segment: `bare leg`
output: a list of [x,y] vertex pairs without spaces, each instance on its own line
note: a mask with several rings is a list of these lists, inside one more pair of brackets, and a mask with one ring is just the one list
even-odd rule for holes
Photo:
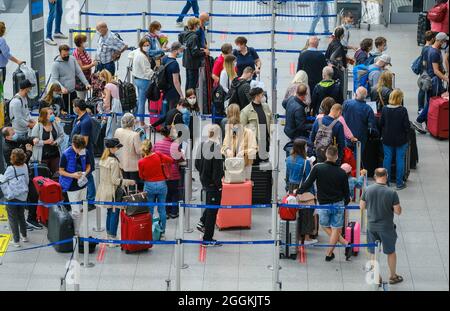
[[392,278],[396,276],[396,272],[397,258],[396,253],[393,253],[388,255],[388,264],[390,272],[390,278]]

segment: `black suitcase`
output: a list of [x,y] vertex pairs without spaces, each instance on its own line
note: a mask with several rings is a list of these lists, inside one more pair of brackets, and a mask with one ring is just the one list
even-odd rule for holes
[[363,168],[368,171],[367,176],[373,178],[375,169],[382,167],[383,161],[383,152],[381,140],[378,138],[369,138],[365,147],[364,153],[362,158]]
[[[50,208],[48,226],[48,232],[47,237],[50,242],[56,242],[64,240],[73,238],[74,234],[74,225],[73,220],[70,214],[64,206],[51,206]],[[54,245],[55,251],[62,253],[68,253],[73,252],[73,241],[64,244]]]
[[254,184],[252,194],[252,204],[271,204],[272,200],[272,187],[273,183],[272,172],[272,165],[268,162],[264,162],[257,165],[252,166],[252,172],[251,179]]
[[409,139],[411,148],[410,155],[410,169],[416,169],[419,162],[419,155],[418,151],[416,135],[416,131],[414,127],[412,126],[412,122],[411,125],[409,132]]
[[287,246],[290,244],[298,244],[299,240],[298,237],[298,233],[297,220],[290,221],[280,220],[280,237],[284,245],[280,245],[280,250],[279,259],[290,259],[295,260],[297,257],[297,252],[298,246]]
[[418,19],[417,38],[417,43],[420,47],[421,46],[425,45],[425,32],[431,29],[431,25],[429,20],[427,18],[427,12],[422,12],[418,14]]
[[[20,89],[20,84],[24,79],[25,81],[25,75],[20,68],[19,66],[13,74],[13,90],[14,94],[18,93]],[[29,105],[30,108],[37,104],[39,97],[40,88],[39,83],[39,72],[35,70],[34,69],[37,83],[38,95],[34,98],[30,98]]]
[[102,123],[100,133],[97,142],[95,142],[94,147],[94,156],[97,157],[101,157],[105,148],[104,144],[104,140],[106,135],[106,129],[107,125],[106,123]]
[[73,128],[75,118],[65,117],[61,116],[60,121],[63,126],[64,132],[67,135],[71,136]]
[[[404,163],[405,171],[403,180],[406,182],[408,179],[410,174],[411,166],[410,167],[411,159],[411,145],[409,142],[407,149],[405,159],[404,158]],[[395,157],[394,157],[391,168],[390,181],[394,183],[396,182],[396,162]]]

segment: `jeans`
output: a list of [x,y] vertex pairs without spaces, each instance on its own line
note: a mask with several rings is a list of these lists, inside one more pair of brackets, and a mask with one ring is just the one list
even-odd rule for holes
[[[180,181],[178,180],[170,180],[168,181],[167,182],[168,192],[167,196],[166,201],[171,203],[175,203],[179,202],[180,198]],[[178,206],[171,206],[166,208],[167,213],[174,215],[178,214],[179,213]]]
[[[339,206],[331,209],[318,209],[317,212],[319,216],[319,221],[321,226],[327,228],[337,229],[341,229],[344,225],[345,212],[344,203],[343,201],[334,203],[330,204],[330,205]],[[318,204],[321,205],[327,205],[329,204]]]
[[120,210],[119,208],[113,209],[114,208],[109,208],[107,209],[106,228],[107,234],[113,237],[117,237],[118,226],[119,222]]
[[95,183],[92,171],[89,175],[87,175],[88,180],[87,187],[87,200],[90,201],[95,201],[96,193]]
[[[150,80],[141,79],[135,78],[134,80],[137,88],[138,96],[138,105],[137,114],[141,114],[141,115],[145,114],[145,105],[147,100],[146,93],[148,88],[150,84]],[[146,119],[143,117],[139,117],[142,123]]]
[[328,2],[318,1],[314,3],[313,9],[314,11],[314,16],[315,16],[312,22],[309,32],[311,33],[315,33],[315,30],[320,18],[323,18],[324,26],[324,32],[330,32],[329,27],[329,17],[322,17],[322,15],[328,15]]
[[186,90],[191,89],[195,89],[198,87],[199,77],[199,69],[186,69],[186,84],[185,88]]
[[[147,192],[148,202],[153,203],[157,202],[160,203],[165,203],[168,190],[167,186],[165,181],[157,182],[147,182],[146,180],[144,187],[144,191]],[[162,229],[162,233],[164,233],[166,228],[166,206],[157,206],[158,212]],[[154,215],[154,207],[151,207],[150,210],[151,214]]]
[[185,16],[189,11],[192,8],[193,11],[195,16],[198,17],[199,15],[199,7],[198,0],[187,0],[186,4],[176,22],[182,22]]
[[[21,205],[7,205],[6,209],[7,209],[8,218],[11,231],[12,231],[13,237],[15,243],[20,243],[20,233],[23,237],[27,237],[27,226],[25,220],[25,206]],[[16,199],[8,200],[8,202],[23,203],[25,204],[27,202],[23,202]]]
[[98,72],[102,71],[104,69],[108,70],[114,77],[115,73],[116,70],[114,61],[111,61],[111,62],[104,64],[99,63],[97,66],[95,71]]
[[427,93],[421,89],[419,89],[418,96],[418,109],[419,111],[424,109],[427,98]]
[[442,81],[436,76],[432,78],[432,86],[431,90],[428,91],[426,95],[426,101],[425,106],[421,113],[417,118],[416,121],[419,123],[427,122],[428,112],[429,108],[429,104],[431,97],[438,96],[442,94],[444,90]]
[[55,33],[61,33],[61,25],[63,10],[63,0],[56,0],[55,4],[49,2],[49,14],[47,22],[47,38],[52,39],[52,33],[53,23],[55,20]]
[[401,146],[395,147],[388,146],[383,144],[384,153],[384,157],[383,166],[387,171],[389,177],[391,173],[392,161],[395,153],[396,159],[396,183],[398,187],[404,184],[405,164],[405,158],[408,145],[409,144],[405,144]]

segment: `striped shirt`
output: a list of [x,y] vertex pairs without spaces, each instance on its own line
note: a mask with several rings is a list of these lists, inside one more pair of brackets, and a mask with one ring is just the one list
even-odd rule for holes
[[[82,51],[78,49],[74,49],[73,54],[76,60],[81,62],[82,66],[86,66],[91,64],[92,62],[92,60],[89,54],[84,50]],[[90,82],[91,74],[91,69],[86,69],[88,70],[83,70],[83,72],[87,80]]]
[[119,39],[116,35],[109,31],[105,36],[100,36],[98,40],[97,53],[96,59],[98,59],[101,64],[107,64],[113,61],[113,54],[122,50],[126,45],[123,41]]
[[170,138],[165,138],[157,142],[156,142],[153,148],[153,152],[158,152],[169,156],[176,161],[172,164],[172,170],[170,180],[180,180],[181,178],[179,166],[177,161],[184,157],[182,152],[179,149],[179,144],[175,142]]

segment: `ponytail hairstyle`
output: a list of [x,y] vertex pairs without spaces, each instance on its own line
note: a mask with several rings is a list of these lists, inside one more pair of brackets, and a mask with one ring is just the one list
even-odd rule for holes
[[141,150],[143,157],[145,157],[151,154],[153,147],[152,142],[148,139],[147,139],[142,142]]

